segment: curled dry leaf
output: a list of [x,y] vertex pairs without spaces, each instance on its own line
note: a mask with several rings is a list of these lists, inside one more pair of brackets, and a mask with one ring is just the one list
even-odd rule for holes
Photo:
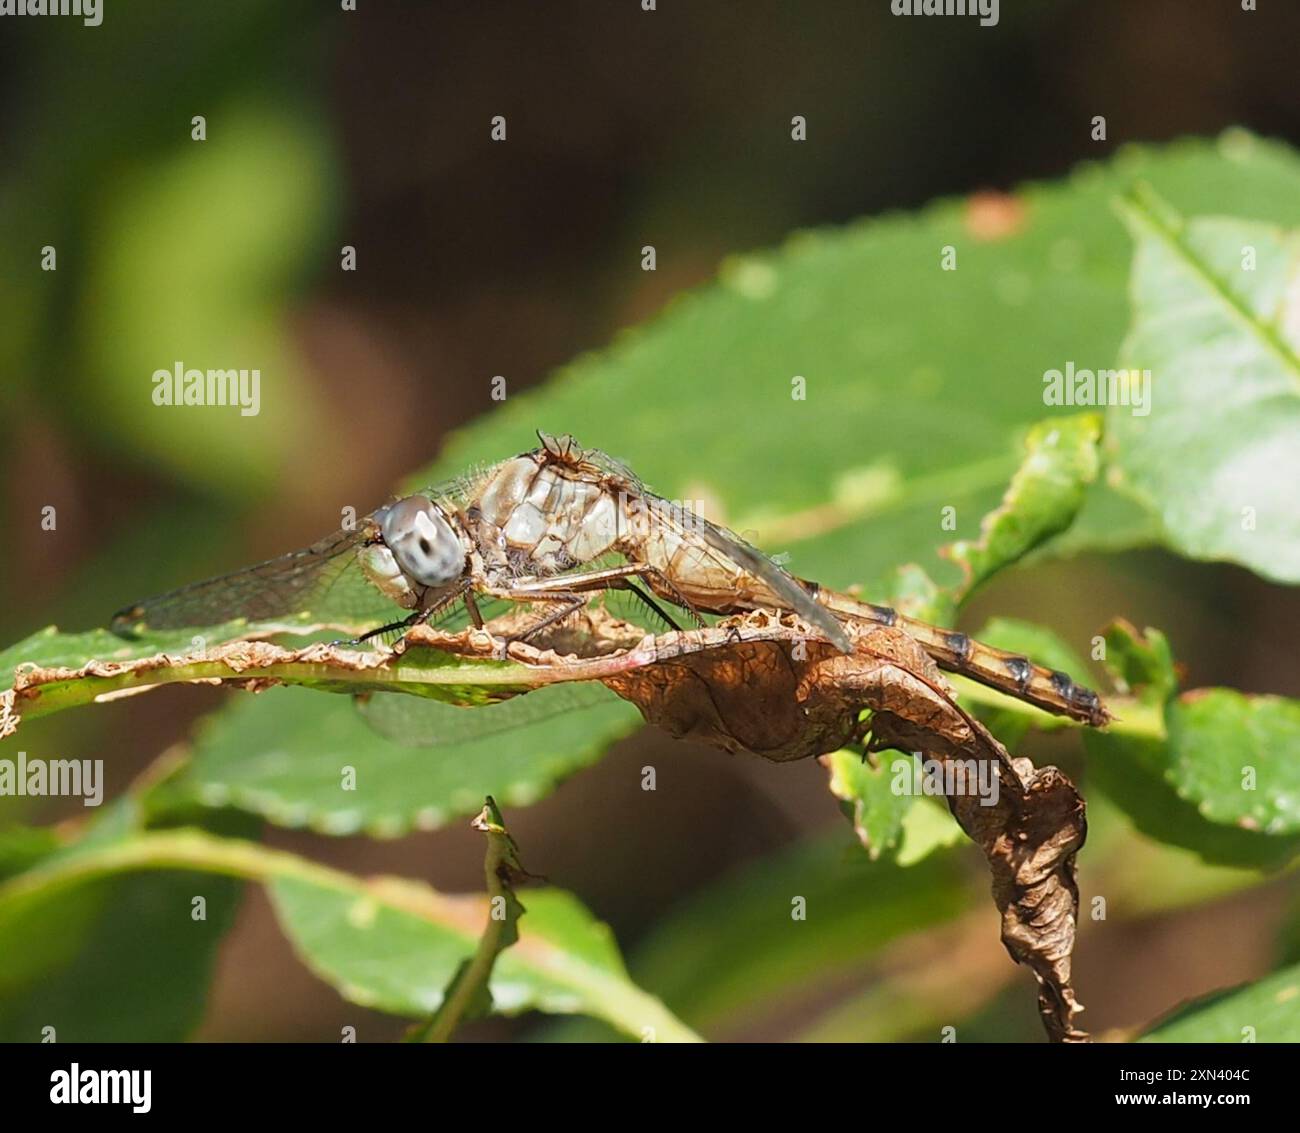
[[[1070,982],[1078,905],[1074,858],[1086,835],[1085,804],[1069,779],[1053,766],[1036,770],[1027,759],[1013,759],[985,727],[954,703],[942,674],[910,636],[891,628],[850,626],[855,651],[848,656],[814,638],[797,622],[757,613],[723,627],[658,638],[655,663],[603,679],[604,683],[638,705],[648,721],[678,736],[702,740],[731,751],[747,750],[771,760],[786,761],[829,753],[855,740],[865,740],[871,749],[891,748],[919,752],[939,762],[948,807],[965,832],[984,852],[992,875],[994,900],[1002,916],[1002,941],[1014,959],[1029,966],[1039,983],[1039,1010],[1048,1034],[1055,1041],[1086,1041],[1075,1020],[1081,1010]],[[972,790],[991,773],[997,779],[996,791]],[[863,708],[872,712],[867,724],[858,723]]]

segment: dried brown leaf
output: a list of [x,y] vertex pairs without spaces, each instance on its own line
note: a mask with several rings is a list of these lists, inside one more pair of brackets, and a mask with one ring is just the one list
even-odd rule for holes
[[[604,683],[638,705],[648,721],[678,736],[700,739],[730,751],[747,750],[771,760],[788,761],[831,752],[856,739],[867,739],[870,748],[916,751],[942,763],[949,811],[989,861],[994,900],[1002,916],[1002,940],[1012,957],[1032,970],[1039,984],[1039,1009],[1046,1031],[1054,1041],[1085,1041],[1088,1035],[1075,1024],[1080,1010],[1070,979],[1078,909],[1075,857],[1086,836],[1085,804],[1070,780],[1054,766],[1037,769],[1026,759],[1013,759],[988,730],[953,701],[943,676],[919,646],[902,631],[884,627],[851,627],[855,652],[848,656],[808,635],[807,627],[760,612],[725,627],[657,638],[655,662],[606,679]],[[998,790],[985,796],[971,790],[982,762],[997,776]],[[862,709],[870,709],[869,739],[858,721]]]

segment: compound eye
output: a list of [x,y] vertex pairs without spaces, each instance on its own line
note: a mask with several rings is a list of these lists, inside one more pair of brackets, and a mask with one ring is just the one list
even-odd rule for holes
[[381,524],[381,531],[385,545],[390,549],[398,565],[409,578],[425,587],[440,587],[457,579],[464,571],[464,554],[459,540],[439,509],[427,497],[416,495],[399,500],[387,509]]

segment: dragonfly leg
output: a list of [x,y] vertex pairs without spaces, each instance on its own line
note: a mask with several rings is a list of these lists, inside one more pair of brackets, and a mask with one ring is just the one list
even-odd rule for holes
[[[560,608],[549,613],[538,622],[517,633],[509,635],[501,639],[505,644],[520,641],[525,641],[570,616],[583,606],[588,600],[587,595],[560,591],[551,591],[544,597],[538,594],[529,594],[527,601],[550,601],[559,604]],[[502,594],[497,596],[505,597],[509,595]]]
[[333,647],[351,647],[365,643],[374,638],[399,629],[404,630],[415,622],[417,615],[411,615],[403,620],[377,627],[351,639],[336,639],[327,643]]
[[640,601],[660,618],[674,631],[680,632],[681,628],[650,596],[632,582],[625,582],[625,588],[637,596]]
[[367,631],[354,640],[353,644],[363,643],[372,639],[397,630],[405,630],[421,621],[426,619],[431,611],[416,611],[404,619]]
[[[366,632],[347,644],[359,644],[391,632],[408,629],[415,625],[425,623],[459,599],[464,598],[470,616],[477,628],[482,628],[483,622],[473,601],[471,593],[467,587],[463,591],[450,594],[426,608],[416,610],[401,620],[386,624]],[[341,641],[333,644],[346,644]]]
[[[704,628],[707,624],[694,605],[680,591],[662,571],[655,567],[639,564],[632,564],[639,567],[639,577],[649,582],[653,579],[663,591],[670,595],[673,602],[687,612],[697,628]],[[680,628],[647,596],[629,582],[627,586],[638,594],[645,603],[676,630]]]
[[481,630],[484,626],[484,620],[478,607],[471,590],[466,589],[464,593],[464,598],[468,614],[475,628]]
[[675,624],[644,595],[632,585],[632,579],[641,578],[688,612],[697,626],[703,627],[706,623],[694,606],[659,568],[646,564],[633,562],[599,570],[561,575],[553,578],[519,580],[510,588],[511,592],[494,595],[524,601],[546,592],[557,593],[562,585],[563,592],[575,592],[610,589],[632,589],[661,617],[671,625]]

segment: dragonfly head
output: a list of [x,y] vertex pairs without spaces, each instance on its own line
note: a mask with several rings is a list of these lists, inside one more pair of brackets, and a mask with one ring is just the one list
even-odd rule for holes
[[422,588],[440,589],[456,581],[464,574],[466,563],[466,548],[442,509],[427,497],[419,494],[403,498],[385,508],[376,518],[379,523],[382,540],[402,574],[412,583]]

